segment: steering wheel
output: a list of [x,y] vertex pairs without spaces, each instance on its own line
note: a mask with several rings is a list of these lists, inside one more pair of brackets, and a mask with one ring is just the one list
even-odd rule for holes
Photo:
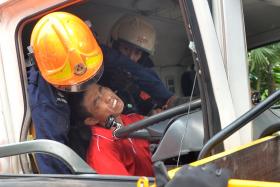
[[197,99],[197,100],[192,101],[175,107],[170,109],[154,115],[145,119],[136,122],[124,127],[117,129],[114,131],[114,135],[118,138],[122,138],[126,137],[130,134],[134,132],[148,127],[154,125],[154,124],[164,120],[168,119],[177,115],[183,114],[187,112],[189,111],[187,110],[194,110],[201,107],[201,99]]

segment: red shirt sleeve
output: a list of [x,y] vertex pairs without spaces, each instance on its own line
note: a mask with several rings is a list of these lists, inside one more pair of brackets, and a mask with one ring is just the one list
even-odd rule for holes
[[123,175],[131,175],[126,169],[121,159],[120,150],[119,152],[118,147],[114,141],[110,139],[99,137],[101,136],[95,136],[90,145],[87,156],[87,161],[90,166],[94,169],[95,169],[97,173],[102,174]]

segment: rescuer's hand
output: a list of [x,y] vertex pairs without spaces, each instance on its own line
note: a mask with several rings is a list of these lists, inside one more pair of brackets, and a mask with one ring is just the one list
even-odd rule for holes
[[[187,103],[191,101],[190,99],[191,99],[190,97],[178,97],[174,95],[175,96],[170,97],[166,103],[162,108],[165,110],[165,109],[169,109],[179,105]],[[199,97],[192,97],[192,100],[192,101],[198,98]]]
[[209,164],[203,166],[193,167],[186,165],[181,168],[175,175],[164,187],[189,187],[187,186],[196,187],[226,187],[228,183],[229,175],[230,177],[230,172],[226,169],[221,168],[217,168],[217,166],[213,164]]

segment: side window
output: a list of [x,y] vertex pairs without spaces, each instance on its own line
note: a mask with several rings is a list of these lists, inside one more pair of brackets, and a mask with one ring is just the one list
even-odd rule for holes
[[279,89],[280,77],[280,59],[279,55],[280,51],[280,42],[275,43],[264,46],[250,50],[248,54],[249,64],[249,74],[252,93],[252,101],[256,103],[266,98],[270,95],[275,91]]

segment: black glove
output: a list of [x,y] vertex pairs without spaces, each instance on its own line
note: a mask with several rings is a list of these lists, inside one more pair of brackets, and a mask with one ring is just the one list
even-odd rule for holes
[[217,166],[213,164],[209,164],[207,165],[196,167],[192,167],[188,165],[183,166],[175,175],[164,187],[217,187],[225,187],[227,186],[230,173],[227,169],[217,168]]

